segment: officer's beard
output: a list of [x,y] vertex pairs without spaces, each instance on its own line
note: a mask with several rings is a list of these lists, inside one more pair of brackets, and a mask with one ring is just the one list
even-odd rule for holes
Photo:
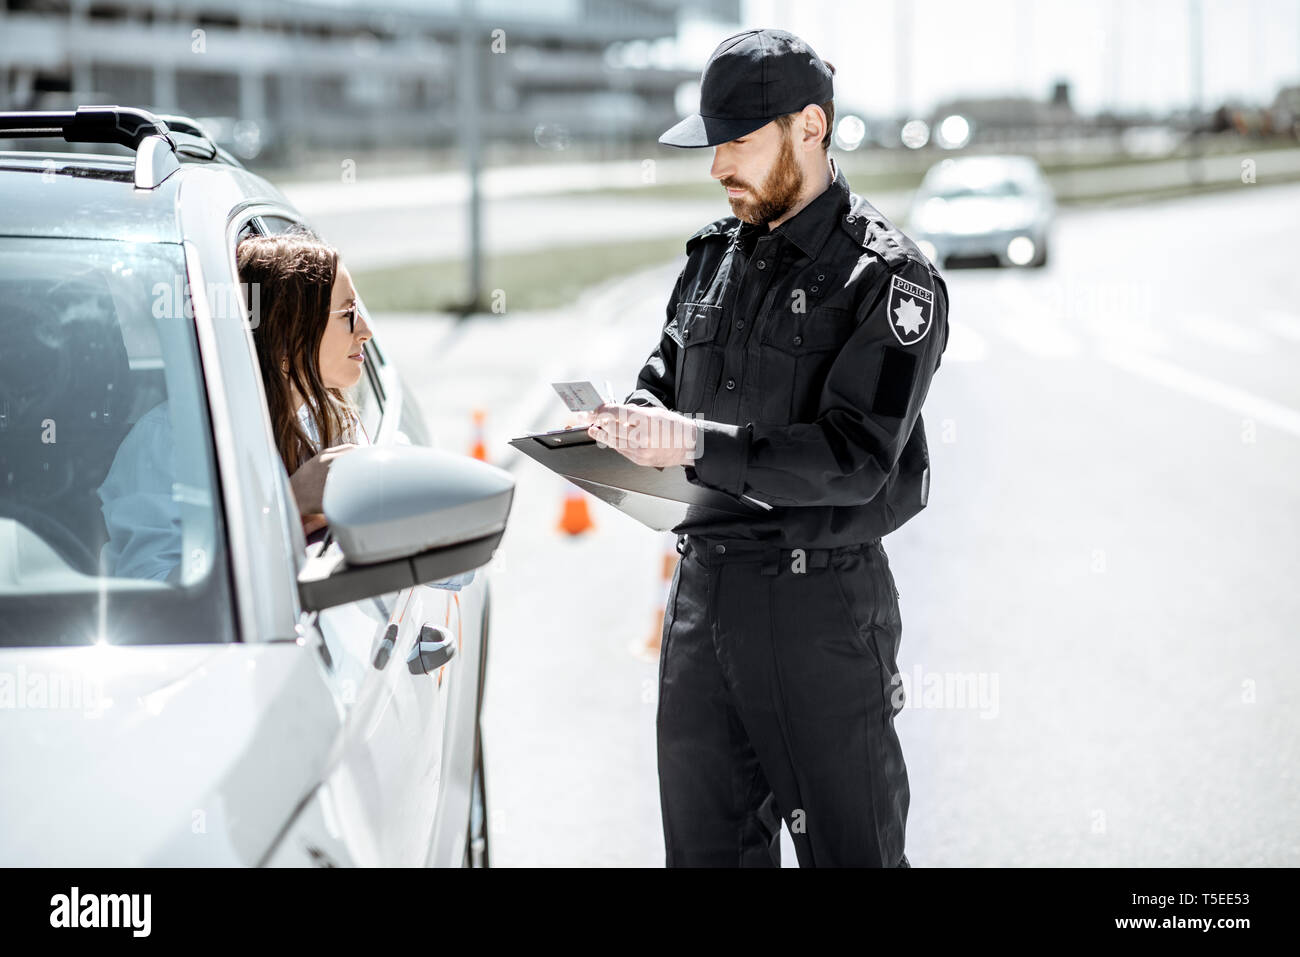
[[753,224],[766,224],[779,219],[798,203],[804,184],[804,176],[795,159],[791,134],[786,131],[777,160],[769,171],[760,191],[736,180],[721,180],[723,187],[748,189],[751,198],[728,198],[733,214],[743,221]]

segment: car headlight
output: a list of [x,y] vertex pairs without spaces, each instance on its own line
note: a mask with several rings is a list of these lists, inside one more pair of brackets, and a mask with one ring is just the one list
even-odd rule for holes
[[1026,265],[1034,259],[1036,248],[1034,242],[1026,236],[1017,236],[1008,243],[1006,251],[1008,259],[1014,264],[1020,266]]

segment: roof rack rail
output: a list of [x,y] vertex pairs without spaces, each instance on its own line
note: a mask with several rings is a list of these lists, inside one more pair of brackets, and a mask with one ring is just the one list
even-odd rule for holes
[[241,161],[217,144],[205,127],[191,117],[175,114],[155,114],[155,118],[165,123],[177,145],[177,152],[186,156],[207,160],[217,160],[242,169],[245,168]]
[[179,168],[181,155],[220,160],[232,165],[243,166],[224,150],[220,149],[196,121],[184,116],[159,116],[142,109],[109,105],[80,106],[76,111],[25,112],[0,112],[0,138],[18,138],[61,137],[69,143],[110,143],[124,146],[135,151],[135,187],[152,190]]

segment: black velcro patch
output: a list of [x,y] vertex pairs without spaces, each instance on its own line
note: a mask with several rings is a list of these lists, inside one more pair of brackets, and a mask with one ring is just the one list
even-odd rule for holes
[[914,383],[918,357],[912,352],[886,345],[872,406],[873,413],[891,417],[902,418],[905,414]]

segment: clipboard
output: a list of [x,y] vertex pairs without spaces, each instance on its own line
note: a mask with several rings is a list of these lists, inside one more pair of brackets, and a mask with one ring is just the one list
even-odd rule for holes
[[636,465],[613,448],[603,447],[582,427],[528,434],[511,439],[509,444],[539,463],[654,530],[670,531],[685,523],[705,522],[730,517],[753,517],[764,514],[771,507],[748,496],[738,498],[691,480],[688,476],[688,467],[676,466],[665,468]]

